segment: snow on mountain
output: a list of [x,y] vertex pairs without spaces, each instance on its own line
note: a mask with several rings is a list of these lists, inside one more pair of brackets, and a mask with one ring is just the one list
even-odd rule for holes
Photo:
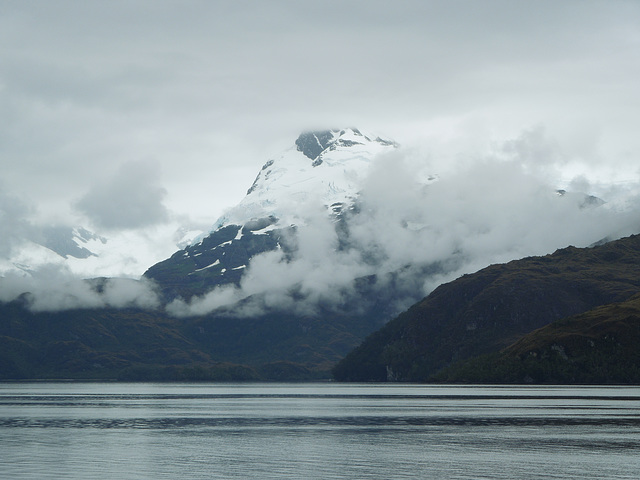
[[43,239],[42,245],[56,253],[64,258],[74,257],[82,259],[96,254],[84,246],[87,242],[98,241],[103,244],[107,242],[106,238],[100,236],[81,227],[75,228],[64,226],[52,226],[42,229]]
[[[279,156],[268,160],[262,167],[244,199],[218,219],[209,233],[199,237],[182,251],[175,253],[172,257],[149,268],[145,275],[159,283],[168,298],[202,295],[217,286],[240,284],[257,257],[264,261],[268,252],[275,254],[277,263],[284,254],[284,264],[300,253],[300,229],[304,229],[303,238],[315,237],[319,240],[317,253],[335,243],[330,237],[337,235],[335,226],[342,216],[342,212],[353,206],[376,158],[395,151],[398,146],[395,142],[351,128],[302,133],[294,146]],[[298,275],[288,275],[289,281],[295,282]]]
[[99,235],[81,227],[57,226],[48,226],[37,230],[28,238],[23,238],[14,245],[9,256],[0,259],[0,276],[10,272],[28,275],[44,267],[56,267],[82,278],[107,277],[139,277],[149,266],[171,255],[178,248],[183,248],[203,232],[186,228],[173,224],[156,226],[152,230],[111,232],[107,235]]
[[[330,214],[353,202],[357,196],[363,179],[367,176],[373,159],[378,155],[393,151],[397,146],[394,142],[353,128],[302,133],[291,149],[265,163],[244,199],[236,206],[225,213],[207,233],[173,223],[154,227],[143,231],[123,231],[98,234],[81,227],[59,226],[35,227],[29,236],[15,243],[8,257],[0,258],[0,275],[9,272],[28,274],[44,266],[56,266],[82,278],[119,276],[137,277],[148,268],[172,255],[176,250],[199,244],[208,236],[220,229],[232,225],[243,228],[245,234],[263,235],[270,231],[303,224],[307,219],[300,213],[309,209],[301,206],[315,205]],[[227,262],[228,278],[236,277],[246,263]],[[233,237],[237,241],[243,234],[237,231]],[[207,267],[198,263],[195,270]]]
[[324,206],[330,211],[337,206],[352,203],[357,196],[363,180],[367,176],[372,162],[378,155],[390,152],[399,147],[395,142],[363,132],[355,128],[302,133],[299,137],[294,146],[277,158],[271,159],[264,164],[244,199],[235,207],[227,211],[213,226],[212,232],[226,225],[243,225],[253,219],[275,217],[279,226],[289,226],[305,221],[300,215],[301,206],[311,203]]

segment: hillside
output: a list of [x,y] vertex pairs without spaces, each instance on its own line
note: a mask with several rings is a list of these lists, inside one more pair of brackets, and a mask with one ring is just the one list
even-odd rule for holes
[[640,236],[636,235],[590,248],[569,247],[543,257],[532,257],[486,268],[439,287],[423,300],[370,336],[334,368],[334,377],[340,381],[427,381],[441,369],[459,361],[480,355],[498,351],[512,344],[529,333],[560,319],[585,312],[602,305],[624,301],[640,291]]
[[0,379],[48,378],[115,378],[128,367],[139,365],[170,364],[182,365],[195,362],[208,362],[209,360],[194,348],[193,344],[181,334],[169,320],[150,312],[110,310],[76,310],[52,313],[34,313],[27,311],[18,301],[0,306],[2,321],[0,325]]
[[208,315],[179,320],[160,311],[101,309],[83,309],[60,312],[29,312],[19,301],[0,305],[0,380],[23,379],[104,379],[127,380],[305,380],[329,378],[331,367],[371,331],[370,319],[364,316],[325,315],[322,319],[281,314],[239,319],[231,316]]
[[528,334],[514,344],[500,352],[479,357],[453,365],[433,377],[433,381],[460,383],[537,383],[570,384],[580,383],[591,384],[640,384],[640,293],[625,302],[602,306],[579,315],[560,320]]

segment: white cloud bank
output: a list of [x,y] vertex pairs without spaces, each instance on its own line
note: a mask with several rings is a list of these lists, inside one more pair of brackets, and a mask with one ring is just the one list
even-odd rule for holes
[[[534,255],[543,255],[570,245],[585,247],[606,238],[611,239],[640,232],[640,184],[598,186],[605,194],[604,204],[587,195],[594,187],[581,177],[574,179],[566,186],[551,184],[550,179],[558,176],[568,157],[540,128],[525,132],[516,139],[497,146],[492,154],[473,161],[446,160],[457,163],[436,181],[426,185],[420,172],[443,165],[443,159],[420,164],[407,152],[399,152],[379,158],[362,188],[358,213],[347,220],[350,248],[339,250],[340,239],[332,222],[317,206],[307,208],[304,227],[298,228],[297,247],[293,259],[286,259],[281,251],[268,252],[253,258],[239,287],[225,286],[200,297],[175,301],[168,306],[169,313],[179,316],[204,314],[222,307],[229,307],[232,315],[256,315],[268,310],[287,310],[302,314],[313,314],[325,306],[339,308],[359,295],[353,285],[356,279],[376,274],[379,292],[388,291],[390,281],[396,282],[395,310],[404,309],[441,283],[492,264]],[[582,189],[559,194],[558,189],[569,187]]]
[[155,309],[160,307],[160,300],[151,282],[120,278],[103,279],[90,281],[79,278],[63,268],[51,265],[43,267],[28,274],[13,272],[6,273],[0,280],[0,302],[8,302],[21,298],[31,311],[57,311],[87,308],[130,308]]
[[[300,206],[304,221],[292,242],[297,246],[291,258],[278,251],[265,253],[252,259],[239,286],[218,288],[201,297],[173,301],[166,310],[176,316],[199,315],[224,307],[232,315],[249,316],[271,311],[288,311],[303,315],[313,315],[327,309],[354,308],[359,299],[358,280],[376,275],[375,287],[390,311],[396,312],[407,307],[441,283],[492,264],[533,255],[543,255],[570,245],[583,247],[606,238],[614,238],[640,232],[640,181],[621,184],[593,184],[580,175],[557,182],[571,158],[542,128],[526,130],[517,138],[495,146],[491,152],[473,156],[460,156],[458,152],[435,150],[426,156],[410,150],[402,150],[377,158],[362,187],[356,215],[348,215],[339,229],[321,204],[312,201]],[[104,281],[100,288],[71,274],[64,267],[50,265],[34,270],[28,275],[8,272],[0,280],[0,301],[11,301],[27,291],[26,304],[34,311],[111,307],[160,308],[161,302],[149,283],[114,278]],[[0,221],[7,231],[21,232],[34,228],[25,217],[30,208],[14,197],[5,194],[0,197]],[[589,193],[595,193],[607,203],[590,202]],[[1,248],[11,249],[12,237],[5,236]],[[434,173],[443,172],[436,181],[424,181]],[[146,185],[157,193],[157,186],[151,178]],[[121,184],[111,178],[105,183],[112,186]],[[559,196],[557,188],[565,188],[568,192]],[[342,231],[348,231],[347,245]],[[392,291],[393,297],[382,297]]]

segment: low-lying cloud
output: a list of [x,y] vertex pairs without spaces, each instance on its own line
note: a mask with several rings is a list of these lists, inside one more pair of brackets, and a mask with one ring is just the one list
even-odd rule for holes
[[[240,317],[279,311],[312,316],[324,312],[361,311],[377,301],[390,316],[406,308],[442,283],[490,265],[533,255],[543,255],[570,245],[584,247],[605,239],[613,239],[640,231],[640,184],[593,185],[581,175],[557,185],[557,166],[567,164],[562,151],[540,131],[532,130],[511,142],[498,146],[492,154],[473,159],[431,157],[426,161],[402,150],[377,158],[364,181],[356,205],[339,220],[328,216],[324,207],[313,198],[299,207],[299,226],[287,243],[295,246],[294,251],[273,250],[252,258],[239,285],[221,286],[202,296],[175,300],[165,307],[174,316],[204,315],[214,311]],[[33,311],[85,308],[161,308],[162,304],[152,284],[142,281],[119,279],[88,281],[75,277],[61,267],[47,266],[27,274],[8,273],[0,279],[0,301],[7,302],[21,297]],[[0,197],[3,225],[18,230],[31,227],[19,218],[26,206],[9,197]],[[124,184],[119,176],[98,192],[116,194]],[[145,179],[147,187],[157,194],[150,202],[158,207],[161,196],[152,179]],[[139,223],[136,213],[124,220],[109,220],[112,226]],[[141,165],[131,167],[132,179],[140,179]],[[102,213],[116,216],[114,205]],[[596,193],[605,203],[588,194]]]
[[[562,152],[540,132],[529,131],[516,141],[501,146],[495,155],[460,165],[435,181],[425,183],[408,156],[403,151],[378,158],[360,192],[356,214],[348,215],[342,229],[348,231],[348,246],[344,246],[335,223],[325,213],[309,207],[296,237],[297,249],[291,258],[280,251],[267,252],[252,259],[239,286],[220,287],[201,297],[175,301],[168,306],[169,313],[180,316],[204,314],[225,307],[225,313],[239,316],[258,315],[266,311],[283,310],[311,316],[327,305],[339,309],[358,296],[357,280],[375,275],[375,288],[380,292],[394,291],[389,308],[397,313],[427,294],[440,284],[492,264],[534,255],[543,255],[570,245],[584,247],[607,238],[613,239],[640,231],[640,190],[637,185],[610,187],[605,191],[613,202],[603,203],[590,195],[588,181],[578,178],[566,186],[550,184],[549,179],[558,173],[553,168],[563,163]],[[562,191],[559,187],[580,187],[581,191]]]
[[0,278],[0,302],[8,302],[21,299],[30,311],[58,311],[75,309],[112,308],[120,309],[125,308],[155,309],[160,307],[161,303],[152,283],[130,279],[118,278],[87,280],[79,278],[62,267],[50,265],[40,268],[27,274],[18,272],[9,272]]

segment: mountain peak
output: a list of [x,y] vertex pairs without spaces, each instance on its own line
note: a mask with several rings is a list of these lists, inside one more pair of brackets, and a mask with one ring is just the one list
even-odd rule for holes
[[362,133],[358,128],[350,127],[351,128],[303,132],[298,138],[295,143],[297,150],[313,161],[312,166],[319,166],[322,162],[322,154],[328,150],[334,150],[339,147],[351,147],[357,145],[363,145],[374,142],[387,146],[398,146],[395,142],[376,137]]
[[301,221],[300,215],[301,207],[309,201],[320,201],[326,208],[329,213],[333,212],[332,204],[351,204],[356,197],[375,157],[399,147],[396,143],[351,127],[352,128],[306,131],[299,135],[293,147],[266,162],[262,167],[243,200],[236,206],[228,210],[213,226],[212,232],[223,226],[233,224],[242,225],[254,218],[264,218],[272,216],[279,219],[279,226],[297,224]]
[[329,145],[335,141],[336,134],[337,130],[326,130],[324,131],[315,131],[303,132],[298,138],[295,143],[298,151],[302,152],[304,155],[314,161]]

